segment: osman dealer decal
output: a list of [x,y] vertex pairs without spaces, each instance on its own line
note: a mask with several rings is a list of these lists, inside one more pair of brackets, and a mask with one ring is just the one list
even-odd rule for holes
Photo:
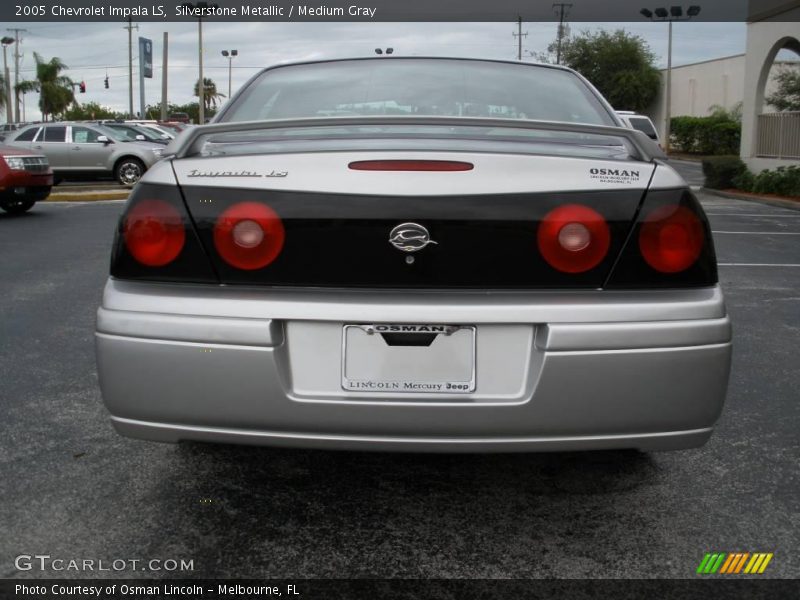
[[591,179],[601,183],[624,184],[630,185],[636,183],[640,180],[640,171],[636,170],[611,168],[591,168],[589,172]]

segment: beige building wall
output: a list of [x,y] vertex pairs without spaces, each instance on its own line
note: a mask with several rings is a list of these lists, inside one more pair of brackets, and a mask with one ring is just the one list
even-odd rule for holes
[[[672,68],[672,116],[709,116],[712,107],[718,105],[729,109],[745,100],[745,88],[746,54],[741,54]],[[664,104],[666,84],[666,69],[660,72],[662,77],[662,93],[647,113],[657,126],[663,138],[665,123]],[[800,69],[800,63],[783,61],[776,63],[767,86],[766,95],[772,93],[776,88],[775,76],[780,68],[789,68]]]

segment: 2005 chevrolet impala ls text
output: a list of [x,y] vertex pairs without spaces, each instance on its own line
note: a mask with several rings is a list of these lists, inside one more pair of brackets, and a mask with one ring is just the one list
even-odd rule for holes
[[687,185],[665,161],[659,147],[642,133],[624,128],[611,107],[587,81],[566,68],[484,60],[379,57],[283,65],[263,70],[233,97],[213,124],[185,131],[136,185],[119,222],[109,277],[97,319],[96,349],[102,393],[115,428],[125,436],[162,441],[198,440],[307,447],[428,451],[522,451],[624,448],[655,450],[697,447],[707,442],[723,407],[731,361],[731,328],[718,281],[715,255],[707,218]]

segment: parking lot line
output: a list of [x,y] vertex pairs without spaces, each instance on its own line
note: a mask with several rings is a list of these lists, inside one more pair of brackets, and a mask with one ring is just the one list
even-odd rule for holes
[[794,213],[760,213],[756,214],[752,213],[716,213],[706,212],[707,216],[724,217],[750,217],[783,218],[800,218],[800,214]]
[[718,263],[718,266],[733,267],[793,267],[795,268],[800,267],[800,264],[795,264],[791,263],[785,264],[761,263]]
[[800,235],[800,232],[758,232],[736,231],[712,231],[713,234],[722,234],[745,235]]

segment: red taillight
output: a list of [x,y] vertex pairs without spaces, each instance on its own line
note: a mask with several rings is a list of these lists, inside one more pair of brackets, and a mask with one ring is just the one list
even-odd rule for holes
[[468,171],[475,167],[472,163],[456,161],[432,160],[369,160],[367,161],[358,161],[349,163],[349,168],[353,170],[376,171]]
[[241,202],[227,208],[218,218],[214,228],[214,244],[222,259],[231,266],[245,270],[253,270],[263,268],[275,260],[283,248],[285,233],[282,221],[275,211],[266,205],[256,202]]
[[148,199],[137,203],[126,216],[123,227],[123,235],[127,249],[138,262],[146,266],[157,267],[163,266],[173,261],[179,254],[183,248],[186,236],[183,220],[178,210],[163,200]]
[[595,267],[606,257],[610,244],[610,233],[608,225],[602,215],[587,206],[574,204],[569,204],[554,209],[545,216],[538,229],[538,248],[544,258],[553,268],[566,273],[582,273]]
[[646,262],[657,271],[665,273],[677,273],[685,270],[695,263],[701,254],[705,237],[702,223],[695,213],[686,207],[675,205],[666,205],[653,210],[643,221],[639,236],[639,244],[642,255]]

